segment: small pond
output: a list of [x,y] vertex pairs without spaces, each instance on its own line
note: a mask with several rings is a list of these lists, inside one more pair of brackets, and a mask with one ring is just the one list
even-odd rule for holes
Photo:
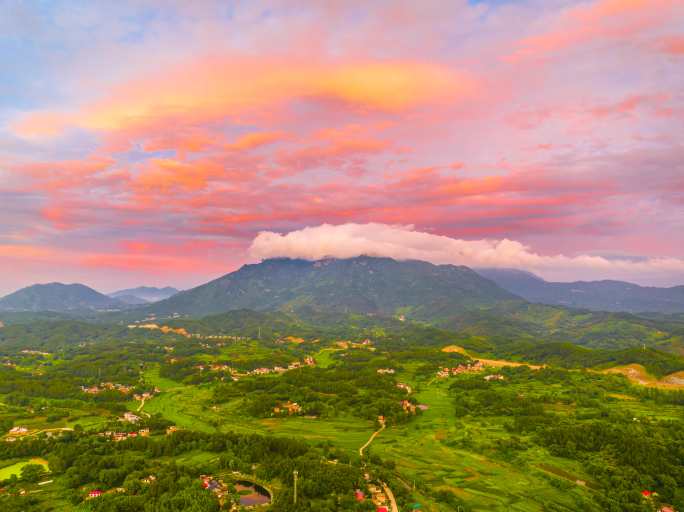
[[270,493],[266,489],[259,485],[248,481],[238,481],[235,483],[235,487],[240,496],[239,501],[241,506],[247,506],[262,505],[270,503],[271,499]]

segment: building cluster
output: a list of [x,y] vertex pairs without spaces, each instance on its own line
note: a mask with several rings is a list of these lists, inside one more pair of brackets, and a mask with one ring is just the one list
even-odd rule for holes
[[473,373],[479,372],[483,371],[485,367],[481,361],[475,361],[474,363],[460,364],[456,367],[451,368],[445,367],[438,371],[436,376],[439,378],[448,378],[450,375],[455,376],[460,374]]
[[87,497],[86,495],[86,500],[89,500],[99,498],[105,494],[119,493],[123,493],[127,492],[125,488],[120,487],[105,491],[98,489],[94,489],[88,492]]
[[368,491],[369,491],[371,500],[376,507],[376,511],[379,512],[381,511],[388,512],[389,501],[387,496],[383,489],[379,486],[372,483],[368,485]]
[[210,475],[200,475],[200,479],[202,483],[202,487],[216,495],[222,505],[224,503],[227,497],[229,497],[229,489],[227,485],[221,480],[214,477]]
[[377,373],[382,375],[386,375],[386,374],[390,375],[395,374],[395,370],[391,368],[379,368],[381,369],[377,369]]
[[162,391],[157,387],[156,387],[151,391],[149,391],[138,394],[134,394],[134,399],[137,401],[143,401],[151,398],[157,394],[158,394]]
[[142,484],[149,485],[151,485],[154,481],[158,480],[157,479],[155,475],[150,475],[146,477],[145,477],[140,480]]
[[20,351],[21,354],[32,355],[38,355],[46,357],[51,355],[50,353],[41,351],[25,349]]
[[292,415],[300,413],[302,411],[302,407],[298,404],[294,402],[288,400],[288,401],[282,404],[278,404],[272,411],[276,414],[283,414],[287,413],[288,415]]
[[104,382],[99,385],[91,386],[81,386],[81,390],[85,393],[95,395],[107,390],[112,391],[117,391],[123,394],[129,394],[133,391],[134,387],[121,384],[117,383],[108,382]]
[[410,400],[401,400],[400,404],[405,412],[409,414],[415,414],[417,406],[409,401]]
[[274,373],[278,374],[308,366],[315,366],[317,361],[312,357],[306,356],[303,363],[299,361],[295,361],[288,364],[287,367],[275,366],[271,368],[265,367],[258,368],[242,373],[226,364],[216,363],[210,365],[204,364],[199,364],[194,367],[200,371],[222,371],[230,373],[233,380],[238,380],[242,377],[258,375],[265,375]]
[[147,428],[143,428],[136,431],[124,432],[120,432],[108,431],[100,433],[99,435],[108,439],[118,442],[133,438],[142,437],[149,437],[151,431]]
[[345,340],[336,342],[335,345],[343,349],[365,349],[375,351],[375,347],[373,347],[373,342],[369,339],[365,339],[359,342],[353,342]]
[[[148,317],[147,323],[134,323],[127,326],[130,329],[137,329],[158,330],[164,334],[176,334],[188,338],[211,340],[239,341],[247,339],[243,337],[230,335],[205,335],[194,333],[190,333],[184,328],[180,327],[176,328],[165,325],[160,325],[152,321],[157,319],[153,317]],[[177,318],[180,316],[176,314],[172,318]],[[207,344],[205,348],[210,348]]]
[[249,375],[262,375],[272,373],[283,373],[287,371],[294,370],[307,366],[315,366],[316,363],[313,357],[307,356],[304,360],[304,362],[296,361],[289,363],[287,367],[276,366],[272,368],[258,368],[250,371],[245,374]]
[[22,437],[29,435],[30,432],[28,428],[23,426],[17,426],[10,429],[7,436],[4,440],[7,442],[13,442]]

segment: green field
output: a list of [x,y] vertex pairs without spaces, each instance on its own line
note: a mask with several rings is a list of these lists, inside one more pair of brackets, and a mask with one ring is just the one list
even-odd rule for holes
[[45,459],[39,458],[32,458],[30,459],[14,463],[8,466],[0,468],[0,481],[11,478],[14,475],[19,477],[21,473],[21,469],[25,466],[31,464],[42,465],[47,472],[49,470],[48,463]]
[[[93,509],[83,499],[89,488],[115,489],[128,486],[131,497],[141,492],[140,479],[166,465],[183,467],[193,474],[185,481],[197,485],[197,475],[217,472],[255,474],[268,457],[261,450],[253,459],[243,458],[242,447],[227,449],[230,439],[244,439],[243,445],[263,439],[275,446],[288,446],[280,476],[263,478],[286,492],[292,469],[305,461],[289,454],[306,444],[316,451],[313,463],[336,468],[367,470],[390,486],[400,498],[401,511],[417,500],[426,512],[478,511],[554,512],[603,510],[596,498],[608,496],[612,488],[591,463],[612,464],[620,451],[578,447],[569,451],[564,443],[573,433],[553,430],[558,423],[588,430],[608,443],[627,432],[643,451],[665,460],[677,437],[671,433],[683,418],[681,396],[631,385],[624,377],[579,369],[547,368],[495,368],[437,379],[436,369],[469,361],[464,355],[441,351],[445,345],[408,344],[398,347],[374,341],[375,351],[335,346],[336,335],[318,344],[246,341],[210,346],[202,340],[166,336],[163,341],[142,339],[124,344],[113,341],[105,347],[86,344],[60,359],[58,367],[40,367],[43,375],[0,368],[11,382],[0,397],[0,420],[7,433],[13,426],[25,426],[32,432],[21,441],[2,444],[0,482],[21,473],[21,468],[39,456],[51,457],[54,483],[41,486],[27,480],[3,483],[15,494],[25,489],[45,512]],[[655,484],[656,479],[629,479],[641,461],[622,460],[618,475],[638,503],[640,489],[657,485],[666,493],[675,463],[650,462],[667,473],[664,484]],[[130,394],[84,394],[81,385],[93,386],[105,380],[136,387],[136,393],[158,388],[159,392],[143,404]],[[113,444],[102,431],[123,432],[130,426],[117,420],[126,409],[142,416],[138,428],[150,428],[150,436]],[[54,436],[64,429],[64,446],[76,443],[101,465],[96,472],[74,476],[91,461],[77,460]],[[250,368],[279,366],[314,355],[316,366],[264,375],[249,374]],[[227,370],[197,369],[198,364],[222,363],[237,369],[241,377],[233,382]],[[413,417],[401,407],[405,397],[428,408]],[[297,402],[302,408],[291,415],[275,409],[287,402]],[[501,381],[486,381],[483,376],[498,372],[506,375]],[[185,431],[176,436],[166,435],[170,423]],[[19,451],[28,438],[37,446],[30,451]],[[378,434],[360,457],[359,450],[377,430]],[[338,497],[351,497],[354,487],[346,487]],[[385,416],[387,427],[379,431],[379,414]],[[397,373],[377,372],[382,368],[394,368]],[[311,472],[305,477],[312,485],[316,478]],[[673,504],[678,498],[674,492],[668,497]],[[411,386],[409,394],[398,383]]]
[[[429,406],[428,410],[410,425],[386,429],[372,445],[370,451],[396,462],[398,472],[408,487],[427,487],[433,489],[447,489],[455,493],[476,511],[494,510],[499,511],[543,511],[550,502],[566,510],[576,510],[575,495],[586,493],[583,489],[561,491],[549,485],[543,470],[537,469],[536,465],[551,460],[548,455],[539,451],[528,453],[525,460],[510,464],[487,456],[486,446],[498,438],[508,437],[501,425],[491,422],[463,421],[454,416],[452,402],[443,382],[435,382],[418,394],[419,401]],[[553,464],[567,470],[578,471],[576,467],[563,461],[553,460]],[[422,495],[422,503],[430,510],[442,510],[428,498]]]

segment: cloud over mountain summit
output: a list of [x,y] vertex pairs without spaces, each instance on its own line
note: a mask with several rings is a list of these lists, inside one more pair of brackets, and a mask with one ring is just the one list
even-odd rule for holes
[[684,283],[684,260],[675,258],[650,258],[638,259],[626,257],[611,258],[586,254],[570,255],[558,254],[544,255],[517,241],[508,239],[463,240],[419,231],[410,225],[392,225],[377,223],[358,224],[348,223],[339,225],[324,224],[314,227],[308,227],[283,234],[267,231],[258,234],[250,247],[250,255],[257,259],[285,257],[315,260],[327,257],[348,258],[362,255],[390,257],[398,260],[417,259],[439,264],[452,264],[481,267],[515,268],[529,270],[551,280],[598,279],[624,279],[646,284],[655,284],[667,276],[680,275]]

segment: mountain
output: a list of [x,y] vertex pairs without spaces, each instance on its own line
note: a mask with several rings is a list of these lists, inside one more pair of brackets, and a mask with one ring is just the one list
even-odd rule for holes
[[548,282],[537,276],[528,272],[511,269],[477,269],[478,274],[493,281],[501,287],[521,297],[530,302],[602,311],[639,313],[650,312],[671,314],[684,312],[684,286],[667,288],[645,287],[626,282],[606,280],[585,282],[581,281],[568,283]]
[[199,316],[239,309],[249,309],[259,311],[279,311],[300,313],[331,312],[405,316],[410,319],[431,320],[451,315],[456,311],[485,307],[508,301],[522,302],[520,298],[504,290],[465,266],[437,265],[420,261],[397,261],[389,258],[361,257],[347,259],[327,259],[316,261],[283,258],[269,259],[257,264],[246,265],[236,271],[196,288],[181,292],[170,298],[140,310],[144,313],[165,314],[179,313]]
[[51,283],[49,284],[38,284],[21,289],[0,299],[0,311],[41,311],[64,312],[91,310],[102,310],[119,309],[126,305],[120,301],[102,294],[82,284],[73,284]]
[[127,289],[118,291],[108,294],[109,297],[117,299],[128,304],[144,304],[152,302],[157,302],[168,298],[178,293],[178,289],[171,287],[167,287],[161,288],[141,286],[136,288]]

